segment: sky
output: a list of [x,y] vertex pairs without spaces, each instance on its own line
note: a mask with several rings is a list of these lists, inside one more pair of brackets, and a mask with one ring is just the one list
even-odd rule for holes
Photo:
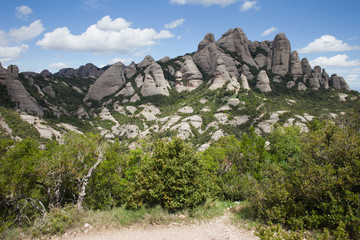
[[17,65],[21,71],[41,72],[45,68],[54,73],[60,69],[68,67],[77,68],[88,63],[92,63],[100,67],[120,61],[127,66],[132,61],[139,63],[146,55],[150,55],[156,60],[168,56],[172,58],[196,51],[198,44],[207,33],[213,33],[217,41],[228,29],[239,27],[243,29],[249,40],[254,41],[273,40],[277,33],[284,32],[291,44],[292,50],[298,51],[300,58],[307,57],[313,67],[320,64],[330,74],[336,73],[345,78],[352,89],[360,91],[360,8],[360,1],[356,0],[187,0],[63,0],[13,0],[1,2],[2,13],[0,17],[0,62],[5,67],[11,64]]

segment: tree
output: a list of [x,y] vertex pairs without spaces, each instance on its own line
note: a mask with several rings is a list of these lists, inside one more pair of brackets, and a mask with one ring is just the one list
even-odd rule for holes
[[[44,208],[41,197],[41,189],[39,189],[37,184],[39,177],[37,169],[38,165],[39,145],[35,140],[28,138],[18,142],[6,152],[0,159],[0,230],[16,222],[29,222],[33,218],[37,211],[44,212]],[[28,208],[32,208],[31,212]]]
[[75,203],[79,209],[82,209],[87,187],[90,180],[95,170],[104,159],[104,154],[107,148],[107,144],[103,140],[100,135],[88,134],[81,135],[72,132],[64,136],[61,144],[53,143],[47,146],[47,150],[41,159],[41,183],[47,191],[49,198],[50,204],[56,207],[66,203]]

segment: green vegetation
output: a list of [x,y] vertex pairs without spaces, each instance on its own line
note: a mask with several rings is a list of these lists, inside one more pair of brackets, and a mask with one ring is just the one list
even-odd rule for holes
[[19,136],[20,138],[24,138],[31,137],[39,141],[40,139],[40,135],[38,131],[36,130],[34,126],[22,120],[19,114],[18,113],[8,109],[1,107],[0,108],[0,116],[3,120],[10,128],[13,132],[12,135],[15,136]]
[[[212,217],[220,214],[226,206],[231,207],[235,217],[234,222],[245,218],[258,221],[256,234],[263,239],[304,239],[360,239],[360,135],[357,112],[354,112],[353,119],[345,118],[338,125],[325,121],[315,121],[309,125],[309,132],[304,133],[295,127],[278,127],[270,134],[265,137],[257,135],[253,128],[239,137],[231,136],[222,138],[203,153],[196,153],[192,145],[180,139],[139,142],[136,150],[128,151],[117,141],[110,143],[104,140],[98,135],[89,134],[79,135],[73,133],[66,135],[61,144],[52,142],[40,150],[38,141],[31,139],[25,139],[16,143],[1,138],[0,179],[0,216],[1,230],[4,237],[16,236],[16,231],[26,231],[34,237],[43,235],[60,233],[85,223],[97,224],[94,215],[101,219],[111,216],[108,220],[111,226],[127,225],[137,222],[154,222],[165,223],[179,220],[178,213],[185,214],[189,218]],[[236,207],[230,202],[246,200],[245,204]],[[218,199],[225,202],[212,201]]]
[[0,85],[0,97],[1,95],[0,102],[0,106],[2,106],[8,108],[14,108],[16,105],[16,103],[12,101],[10,96],[9,96],[5,85],[1,84]]

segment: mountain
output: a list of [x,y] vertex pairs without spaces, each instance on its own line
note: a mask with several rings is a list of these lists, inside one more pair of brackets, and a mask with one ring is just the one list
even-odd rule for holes
[[[103,68],[88,64],[77,69],[67,68],[53,74],[46,70],[39,73],[19,72],[17,67],[12,65],[5,69],[0,66],[0,91],[5,97],[0,104],[9,109],[13,107],[21,111],[19,116],[37,129],[42,137],[60,137],[63,132],[71,130],[82,132],[97,132],[111,140],[117,139],[130,143],[139,138],[148,137],[153,138],[176,136],[189,139],[202,150],[223,135],[231,134],[240,135],[252,125],[260,135],[271,131],[274,124],[289,125],[296,125],[306,131],[307,123],[315,119],[335,119],[350,112],[359,106],[359,93],[351,90],[343,78],[334,74],[330,76],[319,66],[311,67],[306,58],[300,60],[298,53],[291,50],[291,45],[285,34],[280,33],[271,41],[250,41],[240,28],[229,29],[217,42],[213,34],[208,33],[199,44],[196,51],[173,59],[165,57],[156,62],[151,56],[146,56],[142,62],[126,66],[120,62]],[[9,121],[2,117],[4,122]]]

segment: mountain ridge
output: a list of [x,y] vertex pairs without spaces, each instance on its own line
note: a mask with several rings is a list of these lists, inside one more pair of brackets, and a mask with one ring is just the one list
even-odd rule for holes
[[[119,62],[101,69],[92,64],[87,64],[76,69],[61,69],[58,73],[52,74],[46,70],[39,73],[19,73],[18,68],[13,65],[7,69],[0,68],[0,85],[6,86],[7,93],[21,113],[22,118],[30,123],[39,131],[49,131],[44,136],[60,136],[62,132],[73,130],[84,132],[90,131],[97,132],[110,140],[119,139],[130,143],[139,138],[148,137],[165,137],[176,136],[193,141],[200,149],[204,149],[222,136],[232,134],[239,135],[253,126],[259,134],[267,134],[277,124],[298,126],[305,131],[310,120],[324,118],[333,119],[349,112],[356,106],[360,93],[351,90],[343,78],[334,74],[330,76],[319,65],[312,68],[306,58],[300,59],[297,51],[292,51],[290,42],[283,33],[277,34],[273,41],[249,41],[241,28],[229,29],[217,41],[212,33],[206,34],[195,52],[173,58],[165,57],[156,61],[149,55],[137,64],[133,62],[128,66]],[[16,96],[11,90],[13,85],[20,86]],[[29,116],[30,113],[41,118]]]

